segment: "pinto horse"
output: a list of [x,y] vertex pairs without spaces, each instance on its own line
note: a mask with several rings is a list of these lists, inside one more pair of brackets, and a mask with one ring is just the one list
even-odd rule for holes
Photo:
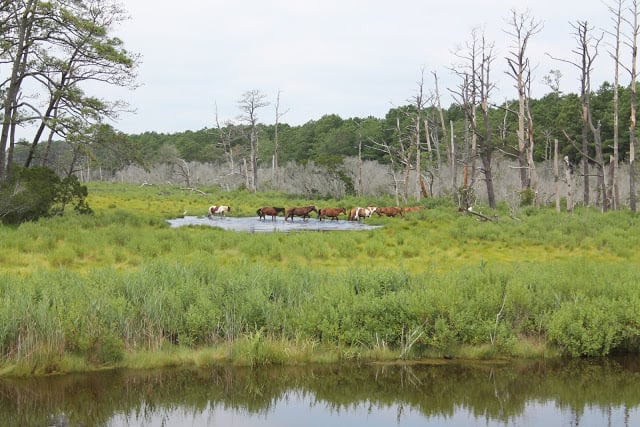
[[290,208],[286,211],[285,222],[290,217],[292,222],[294,216],[298,216],[302,217],[303,221],[307,220],[310,216],[310,212],[318,212],[317,206],[307,206],[303,207],[296,207]]
[[369,206],[365,208],[360,207],[352,208],[349,212],[348,216],[348,220],[353,221],[359,221],[362,217],[362,219],[371,217],[372,214],[377,211],[378,208],[373,206]]
[[266,207],[259,208],[256,212],[259,217],[259,220],[265,220],[266,222],[266,215],[270,215],[272,219],[272,221],[275,221],[278,214],[281,213],[285,214],[285,208],[283,207],[278,207],[264,206]]
[[231,207],[230,206],[222,205],[213,205],[209,207],[208,212],[208,218],[211,218],[216,215],[220,216],[224,216],[226,212],[227,213],[231,211]]
[[338,220],[338,216],[341,214],[346,214],[346,210],[343,206],[338,208],[322,208],[318,210],[318,217],[320,221],[324,218],[327,217],[331,218],[331,220]]

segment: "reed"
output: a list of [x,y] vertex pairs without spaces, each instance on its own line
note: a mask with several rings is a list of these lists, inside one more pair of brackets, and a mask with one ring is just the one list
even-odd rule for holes
[[[458,356],[480,358],[552,355],[595,356],[640,349],[640,273],[635,266],[640,250],[637,217],[629,212],[598,213],[587,209],[563,215],[550,209],[528,210],[518,222],[498,213],[499,221],[483,222],[459,212],[447,201],[429,201],[431,208],[399,218],[371,218],[384,228],[363,232],[246,234],[207,227],[170,228],[163,219],[178,211],[199,212],[217,200],[234,201],[234,211],[254,216],[256,206],[309,204],[303,200],[276,194],[215,193],[208,197],[169,187],[136,187],[99,183],[89,190],[94,216],[67,215],[0,229],[0,372],[5,374],[44,373],[116,366],[231,363],[252,364]],[[335,206],[345,201],[322,201]]]

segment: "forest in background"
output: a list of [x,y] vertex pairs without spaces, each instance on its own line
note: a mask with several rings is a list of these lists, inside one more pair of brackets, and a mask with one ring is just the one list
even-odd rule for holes
[[[258,124],[258,145],[259,190],[277,190],[309,197],[341,197],[345,195],[363,195],[376,196],[394,193],[395,179],[402,180],[405,167],[401,159],[403,142],[407,153],[417,112],[413,105],[390,109],[384,118],[342,118],[333,113],[299,126]],[[69,162],[76,158],[75,173],[84,181],[97,180],[155,184],[171,182],[176,185],[192,188],[215,185],[227,190],[250,186],[248,173],[250,153],[247,127],[236,123],[170,134],[151,132],[134,135],[121,134],[108,125],[97,129],[90,147],[80,156],[65,142],[56,142],[48,153],[49,163],[62,175],[68,168]],[[560,159],[566,158],[575,178],[574,193],[580,194],[584,178],[581,172],[581,148],[577,143],[581,134],[581,104],[579,95],[554,91],[539,99],[531,100],[531,111],[536,123],[534,159],[538,166],[540,203],[552,204],[554,187],[553,165],[554,143],[557,139]],[[469,153],[467,125],[464,112],[458,104],[442,110],[447,129],[440,126],[439,110],[433,106],[425,109],[422,133],[424,150],[421,155],[428,195],[449,196],[457,193],[463,182],[464,168],[451,168],[452,141],[456,163],[463,166]],[[490,109],[495,145],[493,165],[499,200],[510,202],[522,191],[518,175],[518,116],[512,111],[518,100],[511,100]],[[613,87],[605,82],[591,97],[592,114],[599,118],[604,156],[613,156]],[[629,140],[631,91],[624,87],[620,92],[620,140]],[[475,192],[482,201],[486,199],[481,173],[476,169]],[[622,172],[628,170],[629,144],[620,145]],[[408,185],[406,192],[399,188],[399,203],[414,195],[415,185]],[[274,170],[276,131],[280,166],[278,176]],[[20,162],[28,152],[26,147],[16,150],[15,161]],[[599,204],[597,191],[592,189],[592,200]],[[415,164],[411,164],[411,184],[415,175]],[[626,189],[627,172],[619,184]],[[561,173],[560,179],[566,188],[566,174]],[[363,178],[358,183],[358,170]]]
[[[450,70],[459,78],[456,86],[446,88],[455,102],[444,109],[435,71],[433,90],[425,80],[424,69],[413,94],[405,106],[393,108],[383,117],[343,118],[331,113],[297,127],[280,122],[287,113],[280,108],[279,93],[275,102],[275,124],[262,124],[271,103],[259,89],[248,90],[238,98],[238,120],[219,123],[217,110],[211,127],[168,135],[151,132],[128,136],[105,123],[127,109],[126,101],[108,101],[94,97],[85,90],[99,83],[119,87],[135,87],[140,56],[125,49],[123,40],[111,35],[117,23],[127,19],[126,9],[110,0],[63,1],[52,3],[24,0],[0,3],[0,22],[6,39],[0,50],[1,69],[6,78],[0,84],[3,112],[0,139],[0,190],[6,203],[0,203],[0,217],[21,216],[22,202],[13,196],[30,186],[27,169],[37,167],[50,168],[81,196],[81,191],[73,181],[110,180],[147,183],[151,181],[168,182],[192,189],[205,185],[217,185],[226,190],[245,188],[252,191],[275,190],[313,196],[394,194],[397,204],[438,194],[455,196],[461,207],[470,208],[479,198],[493,209],[504,194],[497,182],[516,170],[516,176],[502,187],[518,193],[523,203],[539,206],[552,200],[559,211],[562,198],[567,211],[580,204],[605,210],[626,207],[636,211],[635,162],[637,49],[639,8],[637,2],[615,1],[605,7],[612,18],[611,29],[598,30],[585,21],[570,22],[576,46],[567,56],[550,59],[574,66],[579,72],[576,94],[560,92],[561,71],[551,69],[543,80],[551,91],[538,100],[531,95],[532,68],[526,46],[542,30],[542,23],[528,12],[511,11],[503,29],[510,44],[501,67],[496,67],[497,54],[481,28],[473,29],[464,45],[456,49]],[[591,77],[595,62],[605,49],[616,66],[610,81],[593,90]],[[501,68],[512,80],[515,98],[496,101],[495,68]],[[31,139],[16,138],[17,128],[34,125],[37,130]]]

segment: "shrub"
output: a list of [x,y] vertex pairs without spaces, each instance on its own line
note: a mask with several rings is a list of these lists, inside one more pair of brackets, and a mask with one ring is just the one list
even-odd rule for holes
[[583,356],[607,356],[622,342],[623,336],[615,304],[606,298],[599,298],[590,301],[585,299],[564,303],[552,317],[549,323],[548,335],[551,340],[561,347],[565,353],[574,357]]
[[62,180],[51,169],[44,167],[24,168],[16,167],[11,177],[6,181],[0,184],[0,217],[5,224],[15,224],[35,220],[42,217],[63,213],[68,204],[75,203],[74,209],[81,213],[92,213],[86,201],[88,193],[87,187],[81,185],[75,176],[69,177]]

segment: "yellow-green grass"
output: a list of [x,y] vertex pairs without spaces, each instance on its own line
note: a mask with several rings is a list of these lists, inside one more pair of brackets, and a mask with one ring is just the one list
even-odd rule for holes
[[[397,266],[412,272],[428,269],[447,270],[470,264],[491,263],[537,262],[577,258],[595,259],[599,262],[624,262],[640,255],[639,237],[632,232],[637,219],[628,213],[612,213],[605,216],[587,211],[583,212],[593,223],[588,226],[579,214],[557,214],[549,210],[514,221],[507,217],[495,222],[480,222],[446,204],[401,218],[370,218],[368,223],[384,225],[382,229],[333,233],[250,234],[205,227],[170,228],[165,220],[186,214],[204,216],[210,203],[225,202],[233,206],[232,216],[255,216],[255,210],[262,205],[278,205],[309,203],[350,206],[347,201],[288,199],[284,195],[216,192],[206,195],[169,186],[136,186],[103,183],[90,186],[89,204],[96,212],[93,218],[72,215],[24,224],[14,228],[1,228],[1,270],[28,272],[38,268],[85,270],[108,265],[123,270],[138,268],[145,259],[166,257],[170,259],[206,255],[213,261],[227,264],[240,261],[271,263],[279,265],[311,265],[324,268],[350,268],[357,265]],[[375,200],[353,200],[353,204],[375,203]],[[605,219],[614,215],[622,219],[622,224]]]
[[343,200],[311,200],[274,193],[226,192],[206,188],[207,195],[170,186],[142,186],[102,183],[89,185],[89,203],[95,212],[91,217],[73,214],[0,229],[0,375],[59,372],[118,366],[143,367],[229,363],[242,364],[327,362],[345,360],[380,360],[454,356],[475,358],[604,355],[616,350],[637,351],[640,347],[640,272],[637,261],[640,251],[637,215],[626,211],[603,213],[588,209],[560,214],[549,208],[523,210],[518,221],[511,218],[505,206],[486,214],[497,215],[496,221],[483,221],[460,211],[447,200],[425,199],[427,209],[398,218],[373,217],[365,221],[384,227],[365,231],[270,233],[243,233],[205,226],[171,228],[166,220],[183,214],[205,216],[208,205],[223,203],[233,206],[232,216],[255,216],[255,209],[264,205],[289,206],[307,204],[334,206],[390,205],[390,201],[350,197]]

